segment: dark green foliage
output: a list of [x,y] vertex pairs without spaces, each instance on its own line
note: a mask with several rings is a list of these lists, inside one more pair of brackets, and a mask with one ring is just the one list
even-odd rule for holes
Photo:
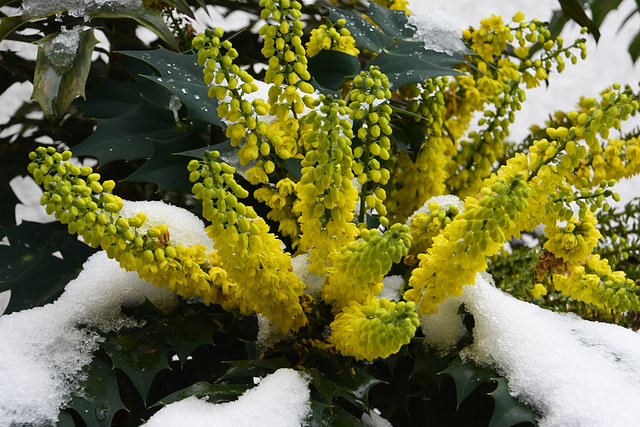
[[[83,262],[95,251],[68,233],[66,227],[58,223],[52,224],[46,224],[24,221],[18,226],[4,227],[4,232],[9,241],[9,245],[0,245],[0,292],[11,290],[11,297],[6,313],[37,307],[54,301],[62,292],[65,285],[80,273]],[[54,255],[57,251],[61,254],[61,258]]]

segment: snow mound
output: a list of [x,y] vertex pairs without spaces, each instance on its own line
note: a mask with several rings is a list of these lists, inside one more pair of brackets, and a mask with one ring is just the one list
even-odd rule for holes
[[311,414],[310,397],[310,391],[308,385],[308,379],[301,373],[292,369],[279,369],[274,373],[262,379],[258,386],[247,391],[235,401],[221,404],[212,404],[193,396],[168,405],[151,417],[145,427],[172,427],[180,425],[187,425],[193,427],[206,427],[215,425],[217,427],[228,427],[246,426],[259,427],[263,426],[296,427],[304,425],[305,419]]

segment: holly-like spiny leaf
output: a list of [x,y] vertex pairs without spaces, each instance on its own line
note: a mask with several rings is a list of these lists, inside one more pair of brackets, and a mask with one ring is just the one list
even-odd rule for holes
[[378,66],[382,72],[386,74],[393,89],[397,89],[408,84],[422,82],[429,78],[450,75],[461,75],[462,73],[452,68],[455,65],[466,61],[464,57],[457,53],[450,55],[446,53],[425,49],[422,45],[415,42],[404,42],[402,41],[384,51],[370,62],[371,65]]
[[530,423],[537,426],[536,420],[537,414],[528,406],[521,402],[515,397],[510,394],[508,386],[507,379],[503,377],[493,379],[499,384],[493,392],[489,393],[495,402],[495,407],[489,427],[508,426],[523,423]]
[[78,46],[72,46],[68,52],[63,49],[58,51],[67,41],[59,41],[59,37],[68,38],[63,34],[50,35],[37,42],[38,48],[34,78],[34,87],[32,97],[38,101],[46,117],[52,125],[56,125],[64,115],[74,99],[78,96],[85,96],[85,84],[91,65],[91,59],[94,47],[98,40],[93,36],[93,29],[86,31],[80,31]]
[[158,334],[164,337],[175,352],[183,366],[187,359],[196,349],[202,345],[213,344],[213,335],[215,330],[219,329],[212,318],[210,314],[205,311],[188,308],[185,313],[178,314],[166,319],[162,319],[158,325]]
[[204,143],[198,132],[193,128],[189,133],[185,133],[173,139],[165,140],[150,139],[153,149],[150,159],[141,167],[128,176],[124,181],[137,182],[152,182],[158,184],[158,191],[175,190],[189,193],[193,185],[188,178],[187,166],[190,159],[185,156],[176,155],[184,150],[201,148]]
[[159,107],[141,96],[139,106],[129,112],[113,118],[97,119],[97,129],[92,135],[74,148],[74,154],[81,156],[86,155],[96,157],[102,165],[118,160],[131,160],[150,157],[153,153],[153,145],[148,138],[161,139],[172,139],[183,135],[182,131],[178,130],[173,113],[167,108]]
[[[11,298],[6,309],[6,313],[37,307],[53,301],[62,293],[64,286],[80,272],[82,263],[95,251],[67,232],[67,227],[59,223],[47,224],[25,221],[18,226],[5,228],[10,245],[0,245],[0,293],[11,289]],[[62,253],[62,260],[52,254],[58,251]]]
[[589,18],[578,0],[559,0],[560,5],[563,13],[566,18],[571,19],[577,23],[582,27],[587,27],[597,42],[600,37],[599,27]]
[[88,427],[107,427],[111,426],[113,418],[118,411],[126,408],[120,397],[118,384],[115,372],[111,367],[109,363],[99,358],[95,358],[88,367],[84,369],[84,373],[88,376],[80,384],[82,392],[79,394],[74,394],[67,407],[75,411],[82,419]]
[[357,13],[347,11],[334,7],[330,7],[327,19],[336,23],[340,19],[345,19],[346,23],[344,27],[348,29],[351,35],[354,39],[358,47],[363,48],[376,53],[380,52],[384,48],[392,45],[394,40],[390,35],[385,34],[379,29]]
[[309,70],[314,79],[322,86],[333,91],[339,90],[345,80],[357,76],[360,72],[360,65],[358,59],[354,56],[343,52],[322,50],[316,55],[310,58],[308,64]]
[[159,72],[161,76],[143,76],[154,82],[161,85],[179,98],[183,105],[188,108],[188,120],[197,120],[225,127],[217,114],[217,100],[208,97],[208,86],[204,83],[202,67],[197,64],[197,56],[189,53],[181,54],[164,49],[158,49],[149,51],[123,51],[122,54],[137,58],[149,64]]
[[113,362],[113,368],[121,369],[129,378],[145,403],[155,377],[158,373],[169,368],[168,357],[170,350],[168,345],[154,335],[148,326],[134,329],[122,330],[107,336],[105,341],[100,344]]
[[364,13],[367,15],[380,27],[385,34],[392,37],[397,40],[401,40],[410,38],[416,33],[416,28],[409,23],[408,16],[405,11],[393,10],[379,5],[372,1],[369,4],[369,9]]
[[231,365],[224,375],[217,380],[220,381],[235,377],[245,378],[260,377],[272,373],[281,368],[290,368],[293,366],[286,357],[279,357],[277,358],[266,359],[244,360],[225,361],[224,363]]
[[462,403],[478,386],[494,377],[495,373],[487,369],[481,368],[470,362],[464,362],[458,357],[445,369],[438,374],[441,375],[448,375],[454,380],[456,389],[458,408]]
[[243,384],[212,384],[205,381],[201,381],[183,389],[167,395],[152,406],[165,406],[171,403],[182,400],[191,396],[195,396],[199,399],[207,396],[209,403],[225,402],[235,400],[246,391],[252,388],[252,386]]

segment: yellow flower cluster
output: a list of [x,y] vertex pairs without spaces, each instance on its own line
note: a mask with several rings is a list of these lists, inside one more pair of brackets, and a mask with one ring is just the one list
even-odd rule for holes
[[405,222],[406,218],[431,198],[438,195],[444,194],[446,190],[445,183],[447,177],[446,166],[450,162],[449,158],[455,153],[456,149],[451,137],[443,135],[443,112],[445,108],[444,92],[448,84],[448,77],[427,79],[424,84],[414,85],[403,94],[407,100],[407,111],[414,113],[413,120],[425,125],[426,129],[425,139],[414,162],[405,151],[401,151],[392,159],[393,165],[389,168],[392,172],[391,177],[385,188],[387,197],[385,201],[389,217],[398,222]]
[[165,224],[150,228],[142,235],[138,230],[146,220],[145,214],[141,213],[131,218],[124,218],[118,215],[124,204],[119,197],[108,193],[116,187],[113,181],[100,182],[100,176],[89,167],[79,167],[67,161],[71,156],[70,152],[57,153],[53,147],[40,148],[30,154],[31,162],[28,169],[39,185],[43,185],[45,190],[40,203],[45,205],[48,213],[53,213],[64,224],[68,224],[69,233],[81,235],[86,243],[106,250],[108,256],[120,262],[121,267],[128,271],[136,271],[140,277],[159,286],[165,286],[185,297],[202,297],[204,304],[219,303],[226,309],[235,307],[235,286],[221,267],[216,253],[207,254],[203,245],[188,247],[182,245],[174,246],[169,242],[169,232]]
[[305,50],[301,40],[303,33],[303,24],[299,19],[302,15],[301,11],[302,5],[296,0],[260,0],[260,6],[264,8],[261,13],[261,18],[267,20],[271,18],[276,24],[265,23],[259,30],[259,34],[264,37],[263,55],[268,61],[268,67],[265,77],[265,83],[272,84],[269,93],[270,114],[282,119],[291,111],[296,115],[301,114],[305,108],[299,92],[309,94],[315,91],[308,81],[311,77],[307,69],[307,59]]
[[344,355],[352,356],[359,360],[373,360],[377,358],[385,358],[399,351],[402,346],[409,343],[420,323],[415,310],[415,304],[410,302],[403,302],[395,303],[383,298],[379,299],[371,298],[364,305],[353,301],[340,313],[336,317],[331,324],[332,335],[329,341]]
[[302,176],[296,187],[298,199],[294,206],[294,212],[300,215],[301,232],[300,249],[304,251],[310,250],[310,263],[309,271],[321,277],[325,272],[326,262],[329,253],[342,247],[352,241],[358,232],[356,225],[352,222],[357,201],[358,193],[351,183],[354,177],[352,169],[353,155],[351,148],[351,139],[353,135],[350,121],[340,117],[349,114],[349,109],[343,100],[335,102],[329,97],[321,95],[318,102],[322,104],[318,110],[314,110],[305,117],[308,122],[313,124],[313,129],[307,133],[305,144],[316,147],[307,152],[302,162]]
[[363,304],[370,298],[382,291],[382,280],[389,271],[394,263],[399,263],[408,252],[412,239],[407,225],[395,224],[383,234],[376,230],[361,229],[360,239],[345,246],[340,250],[332,252],[329,256],[328,276],[321,294],[324,301],[333,306],[335,310],[341,310],[353,301]]
[[231,280],[238,284],[236,288],[236,301],[241,313],[246,315],[255,312],[265,315],[285,332],[298,329],[308,323],[301,302],[304,285],[293,272],[289,255],[281,251],[281,242],[272,234],[263,219],[258,217],[252,207],[248,207],[237,199],[247,197],[248,193],[234,180],[235,169],[225,163],[216,161],[219,155],[217,152],[206,152],[203,162],[191,161],[189,165],[190,180],[195,183],[192,190],[197,199],[203,200],[203,217],[212,223],[205,229],[214,242],[214,246],[221,261]]
[[355,47],[355,42],[348,29],[338,27],[343,27],[347,21],[343,19],[339,19],[334,26],[331,22],[329,25],[323,24],[311,31],[310,40],[306,44],[306,49],[309,59],[324,50],[330,50],[339,51],[357,57],[360,51]]
[[373,0],[378,4],[393,10],[405,11],[407,15],[411,15],[411,11],[407,8],[410,2],[409,0]]
[[517,157],[504,167],[500,174],[487,180],[481,191],[480,200],[468,197],[465,202],[465,210],[446,226],[442,232],[433,238],[433,244],[426,254],[419,255],[420,264],[413,272],[409,282],[410,289],[404,294],[404,299],[417,303],[421,314],[437,313],[437,305],[449,296],[461,295],[463,285],[473,283],[477,272],[486,268],[486,257],[496,254],[506,240],[513,236],[518,236],[523,229],[521,215],[528,219],[534,205],[528,202],[534,192],[527,183],[527,175],[523,166],[527,165],[526,157],[522,155]]
[[239,55],[228,40],[220,41],[225,32],[219,27],[214,30],[207,30],[194,38],[192,44],[198,51],[198,64],[203,66],[204,80],[207,85],[211,85],[208,93],[209,97],[216,97],[218,101],[217,115],[232,123],[226,128],[226,136],[230,138],[231,145],[235,147],[240,145],[244,138],[247,142],[241,149],[239,153],[240,164],[245,165],[257,158],[259,154],[268,155],[271,148],[268,142],[262,141],[267,131],[267,125],[259,118],[267,114],[270,106],[261,99],[256,99],[251,102],[244,100],[243,96],[250,94],[258,90],[257,86],[253,81],[253,77],[247,72],[232,62]]
[[[482,61],[472,57],[469,61],[477,68],[465,67],[471,74],[457,77],[449,89],[456,95],[447,112],[446,126],[456,140],[468,129],[474,111],[484,111],[483,116],[478,122],[479,130],[469,133],[469,140],[460,142],[460,149],[447,167],[447,186],[460,196],[475,195],[482,184],[482,180],[489,176],[497,159],[504,155],[503,142],[515,117],[515,112],[525,98],[525,93],[521,86],[534,87],[547,78],[554,64],[559,73],[564,69],[563,56],[570,57],[574,63],[577,59],[571,50],[580,49],[585,57],[584,40],[579,39],[569,46],[564,46],[562,38],[550,39],[550,33],[544,24],[536,20],[526,23],[522,13],[518,13],[512,19],[520,24],[514,28],[504,25],[500,17],[493,16],[483,22],[480,29],[465,30],[464,36],[473,51],[482,56]],[[513,62],[505,50],[507,43],[518,40],[519,47],[515,49],[520,63]],[[539,58],[534,60],[528,59],[529,49],[535,43],[543,44],[543,52]]]
[[293,211],[293,205],[296,199],[296,183],[288,178],[283,178],[276,184],[266,184],[261,188],[255,190],[254,197],[260,202],[264,203],[272,209],[267,215],[268,219],[275,221],[280,225],[278,229],[283,235],[291,238],[293,247],[298,245],[300,232],[297,217]]
[[467,30],[463,31],[463,38],[470,41],[471,49],[482,57],[482,59],[488,62],[493,62],[494,57],[501,56],[503,52],[506,48],[508,43],[513,41],[514,37],[508,26],[505,26],[501,16],[493,15],[480,21],[481,27],[477,30]]
[[616,314],[621,314],[629,310],[640,311],[640,287],[636,285],[634,281],[626,277],[623,271],[612,271],[606,259],[601,259],[598,254],[590,256],[585,265],[577,266],[570,275],[558,274],[553,275],[553,284],[557,290],[574,299],[594,306],[599,310]]
[[593,213],[590,210],[585,212],[584,217],[579,219],[575,217],[571,218],[564,227],[558,226],[555,220],[550,224],[545,224],[545,234],[548,240],[544,243],[544,248],[550,252],[557,258],[561,258],[566,265],[567,269],[571,270],[590,255],[602,236],[595,226],[597,222]]
[[387,161],[390,157],[391,146],[389,137],[392,132],[390,125],[390,115],[392,111],[387,101],[391,98],[388,78],[377,67],[371,66],[368,71],[364,71],[354,78],[353,87],[350,92],[350,120],[362,120],[362,125],[357,132],[357,137],[362,143],[353,149],[353,153],[356,160],[353,170],[362,188],[360,192],[361,201],[359,219],[363,222],[365,209],[365,205],[371,209],[375,209],[383,217],[387,212],[383,203],[386,197],[386,191],[381,187],[388,183],[390,176],[389,171],[380,165],[380,161]]
[[587,103],[591,106],[583,124],[568,129],[564,127],[548,128],[546,132],[550,139],[535,140],[529,149],[529,155],[517,154],[495,175],[485,181],[480,200],[469,197],[465,200],[465,211],[454,219],[433,241],[433,245],[426,255],[420,255],[420,265],[414,271],[408,283],[412,288],[404,294],[405,299],[419,304],[420,314],[437,313],[437,305],[449,295],[460,295],[463,285],[473,283],[477,271],[487,268],[485,257],[496,254],[505,241],[535,227],[548,215],[553,215],[558,188],[566,184],[567,179],[587,156],[587,147],[576,144],[575,139],[583,135],[607,134],[609,127],[616,125],[616,120],[603,120],[604,109],[609,110],[615,106],[618,119],[638,109],[639,103],[622,93],[612,91],[604,95],[601,105],[594,99]]
[[415,256],[425,253],[433,245],[433,238],[439,234],[459,213],[458,207],[451,205],[444,209],[437,202],[430,202],[428,205],[429,213],[424,213],[416,214],[412,219],[410,225],[411,235],[413,239],[409,254]]

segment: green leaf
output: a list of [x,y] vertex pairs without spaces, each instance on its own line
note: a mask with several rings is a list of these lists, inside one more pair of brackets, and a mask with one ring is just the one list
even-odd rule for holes
[[632,41],[629,46],[628,50],[633,62],[636,62],[637,60],[640,56],[640,32],[634,36],[634,37]]
[[451,55],[441,52],[425,49],[421,43],[401,41],[395,45],[387,49],[371,61],[369,65],[375,65],[379,67],[381,71],[387,75],[390,83],[395,90],[407,84],[423,82],[428,78],[449,75],[460,75],[464,74],[450,67],[465,61],[464,57],[458,53]]
[[85,96],[84,88],[91,64],[91,58],[94,47],[98,40],[93,36],[93,29],[81,32],[78,46],[74,55],[69,53],[70,64],[60,63],[60,58],[63,54],[52,54],[50,50],[56,41],[57,34],[48,36],[37,42],[38,49],[34,79],[34,87],[32,97],[38,101],[46,117],[53,126],[63,117],[74,99],[78,96]]
[[366,13],[382,30],[385,34],[392,37],[397,40],[407,39],[412,37],[416,33],[416,28],[409,24],[407,14],[403,11],[393,10],[379,5],[372,1],[369,4],[369,8]]
[[415,162],[426,139],[426,129],[424,125],[419,122],[408,122],[404,121],[399,123],[391,120],[390,125],[393,131],[390,137],[397,147],[408,155],[413,162]]
[[446,368],[438,375],[448,375],[455,381],[458,408],[462,403],[478,386],[494,377],[495,373],[487,369],[481,368],[470,362],[464,362],[458,357]]
[[113,368],[121,369],[129,378],[145,403],[155,377],[160,372],[169,368],[168,359],[169,347],[150,332],[149,328],[139,328],[130,330],[121,330],[115,334],[110,334],[104,342],[100,344],[110,357],[113,363]]
[[248,390],[253,386],[242,384],[212,384],[205,381],[201,381],[183,389],[165,396],[152,406],[165,406],[171,403],[193,396],[199,398],[208,397],[207,401],[211,403],[224,402],[235,400]]
[[393,45],[394,38],[385,34],[359,14],[342,10],[334,7],[329,7],[330,13],[326,19],[335,22],[340,19],[345,19],[346,23],[344,27],[348,29],[351,35],[354,39],[358,47],[363,48],[376,53],[380,52],[384,48]]
[[339,90],[345,80],[357,76],[360,72],[360,65],[358,59],[354,56],[343,52],[323,50],[313,57],[309,59],[308,64],[309,70],[314,79],[321,85],[331,90]]
[[489,427],[494,427],[507,426],[527,422],[536,425],[536,414],[532,409],[521,402],[510,394],[506,378],[501,377],[493,379],[499,384],[496,390],[489,394],[492,396],[495,402],[495,408]]
[[190,18],[195,19],[195,15],[194,15],[192,10],[188,3],[184,0],[164,0],[164,2],[172,6],[181,12],[189,16]]
[[108,79],[104,79],[100,85],[93,89],[87,92],[86,100],[80,100],[76,103],[84,110],[84,116],[96,119],[104,119],[113,118],[127,113],[133,110],[141,104],[141,96],[153,104],[163,107],[168,106],[168,101],[170,94],[168,91],[146,79],[141,78],[139,81],[131,82],[125,82]]
[[119,53],[140,59],[150,65],[160,73],[160,77],[156,76],[143,76],[164,87],[179,98],[182,103],[189,111],[188,119],[193,120],[200,120],[204,122],[226,127],[217,114],[217,100],[208,97],[208,86],[204,83],[202,69],[197,63],[197,56],[192,54],[180,54],[164,49],[158,49],[149,51],[123,51]]
[[296,179],[300,180],[302,177],[302,172],[301,159],[291,158],[287,159],[281,159],[280,162]]
[[[24,221],[18,226],[5,229],[9,242],[8,246],[0,245],[0,293],[11,289],[11,298],[6,310],[7,314],[13,312],[44,305],[55,300],[62,292],[66,284],[80,272],[82,263],[95,251],[68,233],[66,227],[58,223],[49,224]],[[62,260],[52,254],[59,250],[62,254]]]
[[596,0],[590,3],[590,7],[593,21],[596,26],[600,27],[608,14],[613,10],[617,9],[623,0]]
[[224,361],[224,363],[231,365],[224,375],[217,380],[220,381],[230,378],[241,377],[246,377],[250,378],[258,376],[264,376],[272,373],[281,368],[289,368],[293,367],[286,357],[277,357],[279,358],[264,359],[246,360]]
[[308,370],[312,378],[312,383],[326,403],[331,403],[335,397],[342,397],[363,411],[368,412],[369,408],[368,401],[368,394],[370,389],[376,385],[384,382],[366,373],[365,369],[359,368],[355,369],[349,368],[340,370],[336,373],[326,374],[314,368]]
[[183,366],[189,356],[200,346],[209,344],[213,344],[213,337],[214,331],[218,328],[208,313],[201,311],[196,312],[192,309],[188,309],[185,313],[181,313],[161,322],[158,326],[158,334],[163,336],[176,353],[180,361]]
[[2,7],[12,3],[18,0],[0,0],[0,7]]
[[17,16],[11,16],[0,19],[0,41],[4,40],[7,36],[20,27],[26,23],[30,21],[30,19],[22,15]]
[[131,111],[117,117],[105,119],[97,119],[97,130],[88,138],[74,148],[74,154],[81,156],[96,156],[102,165],[118,160],[124,160],[128,161],[143,158],[149,158],[153,153],[153,145],[148,138],[158,139],[163,138],[167,139],[176,138],[183,135],[182,131],[178,130],[172,112],[165,108],[160,107],[150,102],[146,98],[142,97],[138,106]]
[[179,47],[171,31],[165,22],[161,12],[145,7],[143,8],[127,9],[125,5],[122,9],[116,8],[113,10],[102,10],[88,14],[90,19],[101,18],[115,19],[120,18],[132,18],[153,32],[173,49],[178,51]]
[[179,156],[176,154],[186,149],[194,149],[203,146],[203,141],[194,130],[190,132],[169,140],[162,140],[150,139],[150,142],[153,146],[153,152],[148,161],[123,180],[130,182],[152,182],[158,184],[158,191],[175,190],[189,193],[193,185],[188,178],[187,166],[190,159],[185,156]]
[[74,394],[71,400],[67,406],[76,411],[88,427],[109,427],[115,415],[118,411],[126,408],[120,397],[118,384],[115,372],[111,367],[109,363],[96,357],[84,372],[87,376],[80,385],[82,392],[79,394]]
[[[188,156],[188,157],[202,159],[204,156],[205,151],[216,151],[222,154],[230,152],[238,148],[231,145],[230,139],[228,139],[216,144],[191,150],[184,151],[177,153],[177,155]],[[221,159],[217,160],[220,161]]]
[[578,0],[559,0],[562,11],[566,18],[571,19],[583,27],[586,27],[593,36],[597,42],[600,37],[599,27],[589,18]]

